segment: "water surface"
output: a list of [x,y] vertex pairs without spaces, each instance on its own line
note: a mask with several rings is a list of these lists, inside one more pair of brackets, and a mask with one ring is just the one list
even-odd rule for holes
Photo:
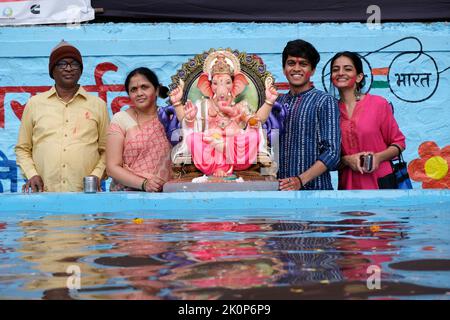
[[[359,211],[294,210],[264,211],[255,210],[258,214],[233,211],[181,211],[172,219],[166,219],[164,213],[138,212],[84,214],[45,214],[27,213],[1,214],[0,219],[0,299],[450,299],[450,217],[448,208],[436,206],[405,210],[372,208]],[[76,290],[76,274],[75,269],[80,271],[80,288]]]

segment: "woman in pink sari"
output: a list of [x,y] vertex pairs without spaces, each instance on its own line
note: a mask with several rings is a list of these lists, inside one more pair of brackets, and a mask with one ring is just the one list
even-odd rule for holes
[[108,133],[106,149],[106,166],[107,173],[113,180],[110,187],[110,191],[134,191],[139,190],[149,192],[158,192],[162,190],[163,184],[171,178],[171,163],[170,158],[171,146],[166,136],[165,130],[158,117],[156,101],[158,96],[167,97],[168,88],[160,86],[157,76],[147,68],[139,68],[132,71],[126,78],[125,87],[131,101],[130,108],[124,111],[120,111],[113,116]]
[[[338,53],[331,59],[331,79],[333,84],[339,91],[340,124],[342,137],[342,144],[341,165],[339,170],[338,189],[378,189],[378,179],[392,173],[392,169],[389,160],[399,155],[399,149],[403,151],[405,147],[405,139],[393,115],[392,107],[388,101],[382,97],[370,94],[361,94],[361,90],[364,86],[364,76],[361,58],[355,53],[346,51]],[[369,154],[373,156],[373,165],[371,170],[364,170],[360,157]]]

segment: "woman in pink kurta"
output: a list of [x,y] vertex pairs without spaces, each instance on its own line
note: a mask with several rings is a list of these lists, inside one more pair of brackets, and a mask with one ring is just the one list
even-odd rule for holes
[[[356,53],[348,52],[342,52],[335,55],[331,61],[331,76],[333,84],[339,91],[340,97],[340,124],[342,137],[341,154],[341,165],[339,170],[338,189],[378,189],[378,179],[393,172],[389,161],[398,155],[398,149],[391,145],[397,145],[401,150],[405,150],[405,138],[400,130],[394,117],[391,105],[384,97],[368,94],[361,94],[360,90],[364,85],[364,77],[361,59]],[[373,169],[365,172],[359,157],[368,154],[373,154]]]

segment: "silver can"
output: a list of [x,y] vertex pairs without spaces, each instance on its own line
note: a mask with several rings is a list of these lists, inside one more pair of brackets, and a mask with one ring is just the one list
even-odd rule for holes
[[373,154],[368,154],[363,156],[362,155],[361,160],[362,164],[360,165],[363,167],[363,171],[368,172],[372,170],[373,166]]
[[84,192],[87,193],[96,193],[97,191],[98,177],[96,176],[90,175],[92,176],[87,176],[83,178]]

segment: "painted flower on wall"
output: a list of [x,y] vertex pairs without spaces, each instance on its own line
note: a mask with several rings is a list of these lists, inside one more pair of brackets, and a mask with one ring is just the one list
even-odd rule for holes
[[411,179],[415,181],[421,181],[424,189],[429,188],[450,189],[450,174],[449,170],[450,164],[450,145],[445,146],[444,148],[440,149],[436,143],[432,141],[427,141],[420,144],[418,151],[420,158],[412,160],[408,166],[408,171]]

